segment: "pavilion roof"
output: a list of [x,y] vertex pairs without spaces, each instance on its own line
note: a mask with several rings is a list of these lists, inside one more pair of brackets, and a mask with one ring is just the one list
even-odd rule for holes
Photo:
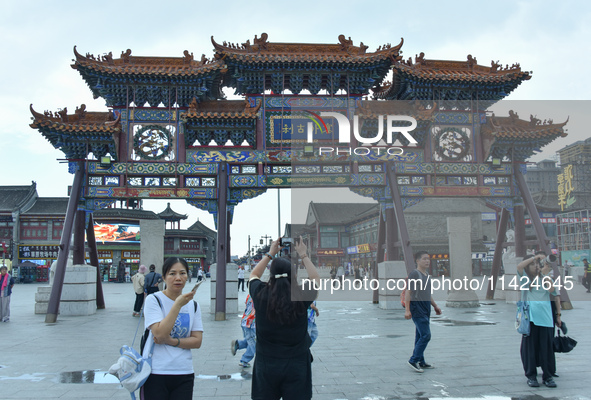
[[[424,53],[420,53],[413,63],[411,58],[393,65],[393,80],[374,88],[374,97],[381,99],[394,99],[405,98],[412,91],[414,98],[421,98],[415,86],[447,86],[448,90],[452,88],[461,88],[480,89],[484,91],[493,91],[499,99],[507,95],[523,81],[531,79],[531,72],[523,71],[518,63],[503,67],[497,62],[492,61],[490,67],[477,64],[477,59],[468,54],[466,61],[430,60],[424,58]],[[458,98],[446,98],[445,99],[455,100]],[[413,90],[409,90],[409,86],[413,86]]]
[[273,43],[268,41],[268,35],[264,32],[259,39],[255,34],[252,45],[249,40],[241,44],[226,43],[220,44],[211,38],[216,54],[216,59],[227,59],[248,64],[267,64],[281,62],[297,63],[301,62],[310,63],[351,63],[356,64],[373,63],[388,60],[392,63],[400,59],[399,53],[402,46],[403,40],[396,46],[387,45],[381,46],[374,52],[367,53],[368,47],[361,42],[359,46],[354,46],[350,36],[348,40],[342,33],[338,38],[339,43],[329,44],[289,43]]
[[217,60],[209,60],[203,54],[199,61],[194,60],[193,54],[185,50],[183,57],[155,57],[131,56],[132,51],[128,49],[124,52],[122,52],[120,58],[113,58],[112,52],[102,56],[97,57],[88,53],[84,56],[77,52],[76,47],[74,47],[75,60],[71,67],[77,70],[84,76],[86,72],[93,71],[102,75],[123,76],[135,76],[139,75],[155,77],[158,76],[167,78],[174,76],[189,77],[199,75],[207,74],[224,68],[224,63]]
[[108,152],[113,158],[117,159],[117,145],[118,137],[121,133],[120,115],[115,119],[112,112],[86,112],[86,106],[83,104],[75,109],[74,114],[67,114],[67,108],[54,112],[46,111],[42,114],[35,111],[31,105],[30,110],[34,118],[31,128],[36,129],[56,148],[64,152],[66,158],[72,159],[77,158],[86,158],[91,151],[97,157],[105,156]]
[[523,161],[531,156],[537,151],[541,151],[542,147],[550,143],[558,137],[567,137],[564,127],[568,121],[556,124],[551,120],[541,120],[531,115],[529,121],[520,119],[517,113],[510,109],[508,117],[498,117],[493,114],[482,127],[481,131],[487,155],[491,155],[496,158],[501,158],[512,155],[517,160]]
[[183,220],[187,219],[188,217],[187,215],[178,213],[172,210],[171,206],[170,208],[170,203],[167,203],[167,208],[163,211],[157,214],[160,218],[165,220],[168,221],[178,221],[182,219]]

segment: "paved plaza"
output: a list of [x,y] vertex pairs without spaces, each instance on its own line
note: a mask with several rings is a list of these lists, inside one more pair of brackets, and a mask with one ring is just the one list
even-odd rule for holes
[[[345,301],[346,293],[337,301],[318,301],[320,315],[317,319],[320,336],[312,348],[314,359],[312,367],[314,399],[324,400],[451,399],[590,399],[589,379],[591,354],[588,340],[591,336],[591,297],[579,284],[570,293],[575,309],[563,312],[563,319],[568,325],[570,336],[579,341],[575,350],[568,354],[557,354],[557,388],[529,388],[524,377],[519,355],[520,338],[513,326],[515,306],[498,300],[486,301],[480,291],[481,307],[468,309],[449,308],[445,306],[446,292],[435,292],[435,298],[443,310],[443,315],[432,318],[432,339],[426,352],[426,360],[437,368],[420,373],[413,372],[406,363],[411,353],[414,339],[414,324],[404,319],[404,309],[383,310],[371,303],[371,293],[367,293],[367,300]],[[13,290],[10,323],[0,323],[0,399],[41,399],[64,398],[87,399],[130,399],[113,376],[103,374],[117,359],[120,345],[131,344],[139,319],[131,316],[135,296],[130,283],[107,283],[103,285],[106,308],[89,317],[59,316],[57,324],[45,324],[43,315],[34,315],[34,299],[38,284],[17,284]],[[204,312],[204,337],[202,349],[192,351],[196,375],[194,399],[250,399],[251,371],[238,366],[239,356],[230,354],[230,340],[241,337],[239,315],[230,315],[226,321],[215,322],[209,308],[210,287],[203,284],[196,297]],[[240,309],[247,294],[239,291]]]

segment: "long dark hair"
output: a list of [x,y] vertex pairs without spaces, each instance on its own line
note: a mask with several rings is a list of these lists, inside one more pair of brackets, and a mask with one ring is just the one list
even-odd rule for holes
[[[301,299],[301,288],[297,285],[296,276],[296,271],[291,262],[288,258],[281,257],[273,259],[270,268],[270,278],[265,288],[260,292],[260,296],[267,296],[267,317],[269,321],[283,325],[288,325],[294,322],[306,312],[306,308],[305,303],[296,300]],[[277,278],[274,276],[286,274],[288,276]]]

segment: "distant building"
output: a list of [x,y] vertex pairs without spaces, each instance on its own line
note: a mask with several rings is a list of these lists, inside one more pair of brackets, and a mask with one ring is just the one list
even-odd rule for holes
[[557,177],[560,172],[560,168],[556,166],[556,161],[546,159],[539,162],[534,166],[528,166],[526,175],[525,176],[527,186],[532,194],[540,192],[557,192],[558,186]]
[[578,141],[558,151],[561,167],[560,177],[562,184],[559,184],[558,193],[558,203],[562,212],[587,209],[591,209],[591,138],[582,141]]
[[[165,229],[164,246],[164,258],[175,256],[186,258],[195,277],[198,267],[203,267],[206,271],[215,259],[215,244],[217,233],[197,220],[189,229],[172,229],[176,224],[178,228],[180,219],[187,219],[186,215],[175,213],[170,207],[170,202],[167,208],[160,214],[138,208],[107,208],[95,211],[93,215],[99,262],[102,276],[109,280],[117,280],[118,267],[121,263],[133,275],[139,266],[140,256],[140,234],[139,230],[140,220],[151,219],[164,219],[172,228]],[[26,282],[47,280],[47,268],[57,257],[69,198],[42,198],[38,196],[35,182],[28,186],[0,186],[0,243],[4,244],[0,249],[4,258],[12,260],[13,267],[28,260],[39,267],[28,267],[17,272],[20,280]]]

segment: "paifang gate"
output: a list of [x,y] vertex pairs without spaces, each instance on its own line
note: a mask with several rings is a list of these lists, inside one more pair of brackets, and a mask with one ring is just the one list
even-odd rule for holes
[[[503,117],[488,113],[486,109],[506,96],[532,75],[517,64],[482,66],[470,54],[465,61],[428,60],[423,53],[404,61],[400,54],[403,43],[381,45],[373,52],[341,34],[335,44],[272,43],[266,33],[240,44],[218,43],[212,38],[214,57],[197,59],[187,49],[181,57],[136,57],[129,49],[116,58],[110,53],[102,56],[82,55],[74,48],[75,59],[72,68],[78,71],[94,95],[105,100],[108,111],[90,112],[83,103],[69,115],[67,110],[40,113],[31,108],[34,120],[31,125],[70,161],[70,172],[75,174],[46,322],[56,321],[71,232],[80,240],[87,226],[92,226],[92,212],[120,200],[167,198],[185,199],[188,203],[213,214],[217,227],[217,294],[225,299],[225,266],[229,256],[229,231],[235,205],[277,187],[344,187],[380,202],[377,261],[404,258],[408,270],[415,268],[403,210],[429,197],[480,197],[501,214],[497,242],[500,255],[509,213],[514,213],[516,256],[525,256],[524,205],[533,221],[539,246],[550,254],[549,244],[523,176],[526,158],[558,137],[565,136],[564,123],[520,119],[514,111]],[[225,319],[225,301],[216,301],[216,319]],[[226,100],[222,88],[233,88],[241,100]],[[493,264],[493,273],[500,268],[500,257]],[[101,294],[97,293],[98,308],[104,307]],[[75,238],[74,263],[78,256]],[[563,302],[569,299],[563,290]]]

